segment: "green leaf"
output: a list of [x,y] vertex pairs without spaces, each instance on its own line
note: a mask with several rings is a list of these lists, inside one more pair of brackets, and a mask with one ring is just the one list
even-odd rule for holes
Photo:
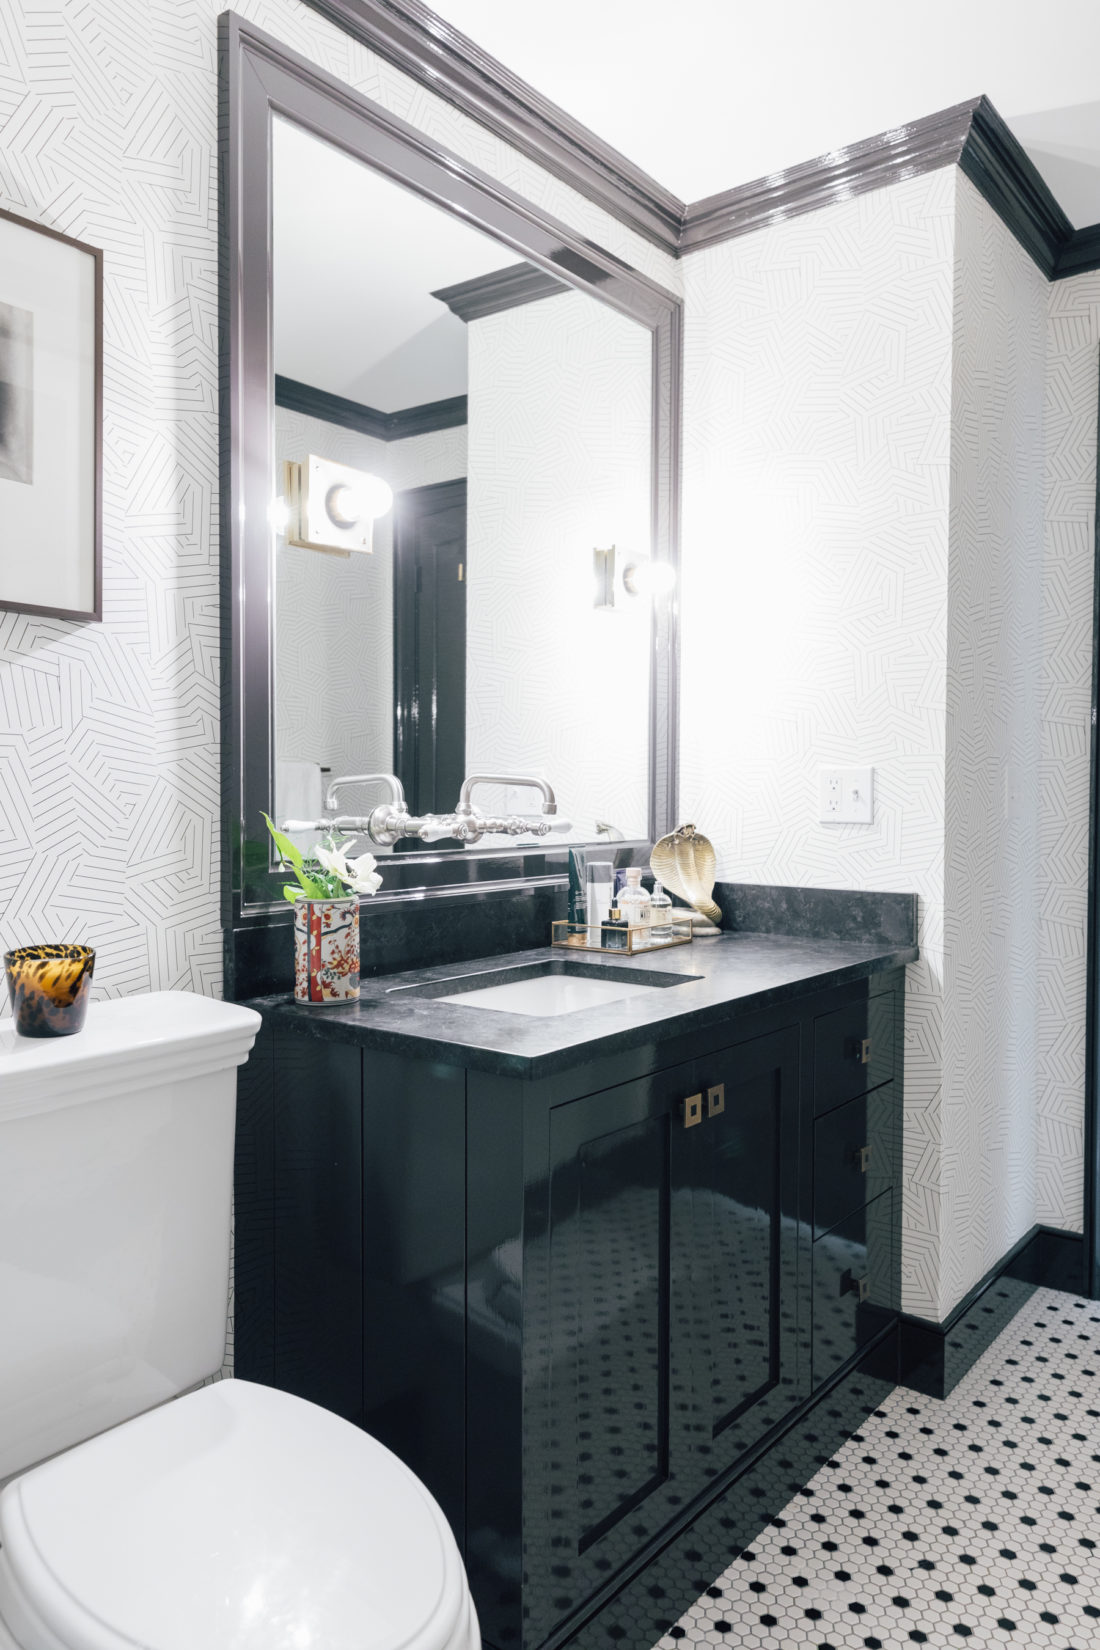
[[302,853],[285,833],[279,831],[265,812],[263,816],[276,846],[283,860],[287,862],[299,872],[304,862]]
[[291,902],[295,902],[301,896],[301,889],[290,884],[283,886],[283,892],[284,898]]

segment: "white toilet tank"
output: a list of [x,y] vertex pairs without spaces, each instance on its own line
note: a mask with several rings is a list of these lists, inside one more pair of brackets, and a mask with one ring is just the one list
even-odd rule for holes
[[226,1327],[237,1066],[246,1060],[261,1021],[253,1010],[184,992],[165,992],[92,1004],[84,1030],[73,1037],[38,1040],[17,1037],[8,1021],[0,1026],[0,1480],[181,1392],[221,1367]]

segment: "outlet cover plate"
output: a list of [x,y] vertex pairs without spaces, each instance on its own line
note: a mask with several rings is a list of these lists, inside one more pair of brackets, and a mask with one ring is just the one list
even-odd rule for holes
[[820,770],[820,819],[822,823],[852,824],[856,823],[873,824],[873,797],[874,769],[869,767],[842,769],[836,768]]

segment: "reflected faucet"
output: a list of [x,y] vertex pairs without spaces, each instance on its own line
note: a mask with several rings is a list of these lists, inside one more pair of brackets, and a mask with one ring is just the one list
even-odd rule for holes
[[557,812],[555,793],[547,781],[538,777],[522,777],[474,775],[466,778],[461,788],[456,812],[461,815],[473,813],[471,798],[474,787],[482,785],[502,785],[512,787],[527,787],[539,790],[543,798],[542,814],[554,816]]
[[[452,838],[474,846],[486,833],[516,837],[531,834],[539,837],[571,829],[569,821],[562,819],[531,821],[519,815],[485,816],[476,813],[470,797],[475,786],[489,784],[531,787],[542,793],[542,814],[557,816],[556,796],[550,784],[541,778],[475,775],[464,780],[455,812],[448,814],[410,815],[401,782],[394,774],[341,775],[330,783],[325,799],[326,817],[319,821],[285,820],[282,827],[285,831],[337,831],[368,835],[376,845],[391,846],[401,839],[414,838],[426,843]],[[369,815],[336,815],[338,789],[350,784],[383,783],[390,791],[389,799],[375,807]]]

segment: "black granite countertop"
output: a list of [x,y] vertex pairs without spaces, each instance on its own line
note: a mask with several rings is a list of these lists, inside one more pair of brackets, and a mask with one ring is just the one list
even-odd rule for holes
[[[585,1058],[635,1048],[660,1037],[706,1028],[729,1016],[855,981],[917,960],[916,945],[870,940],[809,938],[773,933],[733,932],[630,958],[554,950],[549,947],[363,980],[359,1001],[344,1005],[301,1005],[289,996],[263,997],[249,1003],[278,1025],[322,1039],[348,1042],[512,1076],[539,1078],[563,1070]],[[418,987],[452,994],[476,974],[479,987],[493,984],[492,974],[505,970],[537,970],[546,964],[613,979],[650,972],[679,976],[678,983],[634,997],[549,1017],[523,1015],[415,994]]]

